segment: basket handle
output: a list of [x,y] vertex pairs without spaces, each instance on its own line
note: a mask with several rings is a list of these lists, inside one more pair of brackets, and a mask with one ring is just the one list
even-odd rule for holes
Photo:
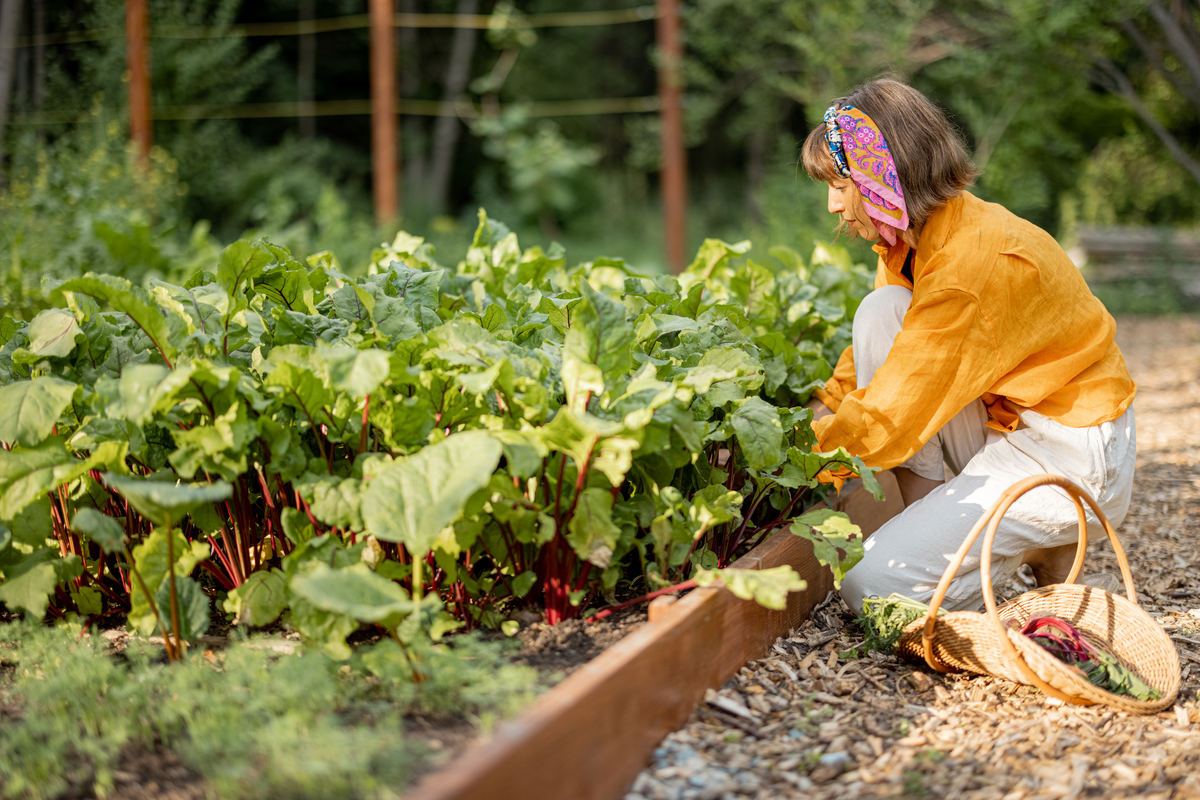
[[938,671],[947,671],[936,658],[933,652],[933,636],[937,613],[952,581],[971,547],[986,526],[986,531],[982,547],[980,570],[983,595],[987,614],[1008,651],[1007,655],[1032,674],[1014,648],[999,617],[991,577],[991,552],[996,532],[1005,513],[1022,495],[1034,488],[1044,485],[1055,485],[1065,490],[1076,506],[1079,517],[1079,536],[1075,558],[1065,582],[1072,585],[1081,573],[1087,544],[1086,512],[1082,503],[1086,502],[1103,526],[1115,553],[1122,576],[1127,598],[1137,606],[1137,598],[1128,561],[1113,528],[1093,498],[1077,485],[1064,477],[1051,474],[1039,474],[1022,479],[1006,489],[988,512],[982,516],[967,536],[944,573],[933,595],[922,635],[923,654],[928,665]]

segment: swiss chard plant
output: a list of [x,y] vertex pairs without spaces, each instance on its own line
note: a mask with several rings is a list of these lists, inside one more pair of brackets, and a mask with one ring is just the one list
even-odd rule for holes
[[367,623],[402,644],[459,627],[513,627],[515,611],[534,607],[552,624],[607,602],[692,581],[722,580],[737,592],[774,604],[800,580],[793,574],[753,576],[720,571],[775,529],[812,537],[818,557],[841,572],[862,542],[843,516],[807,511],[827,491],[817,477],[832,466],[847,466],[872,484],[870,471],[845,452],[817,453],[805,404],[848,339],[848,321],[869,280],[842,252],[820,246],[808,265],[792,250],[773,249],[770,264],[748,258],[749,245],[707,241],[688,270],[679,276],[637,276],[615,259],[569,266],[559,248],[521,250],[514,235],[482,213],[474,241],[459,264],[443,267],[423,240],[403,233],[376,251],[365,276],[349,276],[328,253],[302,259],[265,240],[235,242],[213,267],[178,285],[90,274],[48,285],[54,305],[27,322],[0,320],[0,602],[36,615],[126,615],[137,632],[162,632],[170,653],[204,631],[212,601],[250,627],[283,621],[332,654],[348,656],[347,635]]

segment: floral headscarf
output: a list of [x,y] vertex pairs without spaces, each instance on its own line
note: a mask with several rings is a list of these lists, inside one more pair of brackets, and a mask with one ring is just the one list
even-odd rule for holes
[[838,107],[834,105],[827,110],[824,117],[827,143],[839,175],[852,180],[862,195],[866,212],[885,241],[892,246],[898,241],[898,231],[905,231],[910,225],[902,189],[891,152],[878,126],[862,111],[852,106]]

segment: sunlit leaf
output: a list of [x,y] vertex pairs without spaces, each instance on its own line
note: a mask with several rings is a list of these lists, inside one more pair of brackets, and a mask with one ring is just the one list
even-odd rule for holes
[[833,574],[835,588],[840,588],[841,581],[850,568],[860,561],[864,555],[863,538],[860,528],[849,520],[845,514],[828,509],[818,509],[807,513],[797,518],[790,528],[791,532],[812,542],[815,556],[820,563],[830,568]]

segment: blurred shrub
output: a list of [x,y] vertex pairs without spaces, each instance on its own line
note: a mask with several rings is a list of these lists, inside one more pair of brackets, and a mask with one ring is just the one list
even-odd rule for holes
[[533,120],[518,107],[497,116],[480,118],[473,126],[475,134],[484,139],[484,152],[500,166],[501,180],[485,179],[485,186],[500,187],[507,196],[507,202],[525,221],[536,221],[545,236],[556,236],[562,220],[580,211],[585,196],[594,191],[590,168],[598,162],[601,153],[597,148],[572,141],[565,137],[556,123],[550,120]]
[[191,272],[201,259],[215,259],[218,252],[204,224],[188,225],[182,214],[183,186],[178,179],[176,162],[161,149],[152,150],[148,165],[139,168],[119,124],[95,112],[89,120],[44,146],[29,135],[18,142],[8,187],[0,196],[0,303],[8,313],[21,317],[39,308],[42,280],[78,275],[90,270],[108,272],[137,280],[149,274],[171,279]]
[[1076,205],[1080,222],[1087,224],[1160,225],[1165,220],[1200,219],[1200,184],[1173,159],[1166,154],[1161,144],[1153,135],[1131,124],[1124,137],[1103,140],[1084,164],[1075,193],[1070,201]]

